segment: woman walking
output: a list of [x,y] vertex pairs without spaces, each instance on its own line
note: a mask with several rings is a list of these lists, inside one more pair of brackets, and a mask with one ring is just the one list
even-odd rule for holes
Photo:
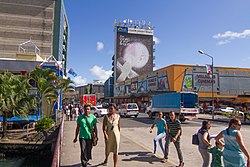
[[[223,158],[225,167],[250,167],[249,161],[250,157],[249,153],[246,148],[244,144],[242,136],[240,131],[241,125],[241,121],[235,118],[234,118],[230,120],[228,128],[222,131],[216,136],[215,140],[216,140],[218,143],[221,138],[224,138],[225,145],[224,147],[223,154]],[[246,159],[245,160],[244,153],[246,157]]]
[[210,136],[209,131],[211,127],[210,121],[204,120],[202,123],[202,127],[199,129],[198,134],[199,144],[198,148],[203,160],[203,164],[202,167],[209,167],[210,155],[208,152],[208,148],[210,148],[212,146],[210,142]]
[[166,131],[167,127],[166,125],[166,121],[162,118],[163,114],[164,113],[160,112],[158,114],[158,118],[155,118],[155,119],[150,129],[150,133],[152,133],[154,127],[156,124],[157,130],[157,135],[154,139],[154,151],[153,153],[155,157],[156,155],[156,151],[158,141],[159,143],[159,144],[162,150],[164,156],[165,151],[162,143],[162,140],[165,136],[166,138]]
[[114,167],[117,167],[118,158],[118,154],[120,139],[120,117],[117,113],[116,115],[116,105],[114,104],[110,104],[109,107],[109,113],[104,117],[103,124],[103,130],[105,141],[105,159],[103,165],[106,166],[107,166],[108,161],[108,157],[111,151],[112,152],[113,152]]

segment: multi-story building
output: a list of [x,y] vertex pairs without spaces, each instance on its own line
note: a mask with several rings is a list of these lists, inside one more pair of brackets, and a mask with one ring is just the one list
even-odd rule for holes
[[94,81],[93,83],[82,86],[79,86],[74,89],[78,92],[78,96],[77,94],[76,99],[78,101],[80,100],[80,96],[84,95],[85,94],[95,94],[96,96],[96,100],[99,101],[100,101],[100,99],[104,98],[104,84],[102,82]]
[[106,100],[107,98],[107,101],[112,102],[112,100],[114,96],[114,77],[110,77],[105,81],[104,86],[104,96]]
[[57,61],[61,61],[64,72],[66,72],[67,53],[69,37],[69,27],[65,10],[63,0],[0,0],[0,67],[0,71],[5,71],[5,70],[24,73],[34,69],[34,67],[50,56],[53,55]]

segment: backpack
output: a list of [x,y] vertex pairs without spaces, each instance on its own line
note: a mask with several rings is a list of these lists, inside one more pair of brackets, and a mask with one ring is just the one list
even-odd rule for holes
[[192,144],[195,145],[199,145],[198,133],[196,133],[192,135]]

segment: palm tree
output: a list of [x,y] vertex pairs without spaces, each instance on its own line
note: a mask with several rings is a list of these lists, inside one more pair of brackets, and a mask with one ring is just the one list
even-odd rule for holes
[[5,74],[0,74],[0,110],[2,111],[3,115],[3,139],[7,139],[7,118],[11,116],[19,116],[26,117],[30,109],[34,109],[37,108],[36,97],[36,96],[29,95],[29,86],[27,83],[27,79],[22,76],[13,74],[8,72],[3,73]]
[[71,78],[66,79],[60,78],[62,77],[57,77],[55,71],[49,68],[45,69],[36,68],[36,69],[31,72],[29,76],[31,80],[32,78],[37,84],[39,100],[39,104],[42,115],[46,117],[51,117],[53,114],[53,107],[58,98],[58,97],[61,92],[70,91],[74,91],[74,86],[72,86],[73,82],[69,79]]
[[36,69],[32,71],[31,72],[29,75],[30,80],[34,80],[36,82],[37,90],[38,88],[37,93],[39,97],[38,102],[39,100],[39,105],[42,115],[46,117],[50,117],[51,116],[49,111],[48,110],[48,103],[52,103],[50,102],[53,101],[57,98],[57,95],[55,93],[57,90],[57,88],[55,84],[56,83],[58,78],[55,71],[49,68],[45,69],[41,69],[37,67],[36,68]]

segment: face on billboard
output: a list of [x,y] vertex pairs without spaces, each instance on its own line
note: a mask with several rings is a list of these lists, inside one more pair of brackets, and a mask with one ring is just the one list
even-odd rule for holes
[[134,34],[122,33],[118,32],[117,35],[116,52],[117,50],[116,57],[116,65],[117,63],[116,70],[116,82],[121,82],[127,79],[133,78],[144,73],[153,71],[153,36],[151,35],[144,35]]
[[168,87],[167,77],[160,77],[162,78],[158,78],[158,90],[160,91],[161,90],[165,91],[169,88]]
[[141,81],[143,82],[138,82],[138,92],[141,93],[146,93],[147,91],[147,82],[145,81]]

